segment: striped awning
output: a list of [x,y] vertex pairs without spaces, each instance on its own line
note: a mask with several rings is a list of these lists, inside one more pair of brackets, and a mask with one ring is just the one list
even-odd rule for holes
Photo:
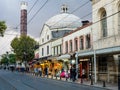
[[64,54],[66,55],[62,55],[58,57],[57,56],[57,60],[68,59],[70,59],[71,56],[68,54]]

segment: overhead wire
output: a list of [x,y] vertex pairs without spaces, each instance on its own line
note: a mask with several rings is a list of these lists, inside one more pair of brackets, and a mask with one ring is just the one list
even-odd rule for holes
[[[95,9],[96,10],[92,11],[86,15],[80,18],[80,19],[70,23],[71,24],[66,25],[69,26],[73,24],[86,17],[90,15],[92,15],[92,13],[97,11],[98,9],[99,8]],[[103,7],[104,7],[112,3],[113,1],[114,3],[114,0],[102,6]]]
[[[0,50],[4,49],[8,45],[9,42],[8,41],[9,41],[9,39],[7,39],[7,41],[3,43],[4,46],[3,47],[2,46]],[[28,11],[28,15],[32,10],[35,6],[39,0],[36,0],[35,3],[33,5],[30,10]],[[17,36],[18,34],[13,34],[13,31],[9,34],[8,33],[5,33],[5,35],[16,35]],[[15,29],[18,29],[19,26],[21,25],[19,24],[15,27]],[[7,43],[6,43],[7,42]],[[5,45],[6,44],[6,45]]]
[[[38,13],[40,11],[36,12],[36,14],[34,14],[34,17],[33,17],[30,19],[29,24]],[[83,18],[93,13],[93,11],[88,14],[85,16]],[[109,4],[105,4],[103,7]],[[46,2],[48,2],[48,0]],[[113,15],[115,15],[114,13]],[[98,21],[96,23],[100,21]],[[111,3],[113,2],[114,0]],[[44,6],[45,4],[43,5]],[[97,9],[95,10],[96,11]],[[43,8],[41,7],[41,8]],[[109,16],[109,17],[111,17]],[[110,3],[109,3],[110,4]],[[119,13],[119,12],[118,12]],[[116,13],[117,14],[117,13]]]
[[88,0],[88,1],[78,7],[69,14],[61,19],[52,25],[50,26],[52,27],[59,23],[61,21],[62,21],[69,16],[70,16],[71,13],[72,14],[81,8],[88,4],[90,1]]
[[45,2],[38,10],[27,23],[28,24],[33,20],[43,7],[47,4],[49,0],[46,0]]

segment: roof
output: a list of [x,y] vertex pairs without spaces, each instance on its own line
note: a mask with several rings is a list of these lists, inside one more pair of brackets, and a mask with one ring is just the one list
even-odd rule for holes
[[52,31],[52,37],[55,38],[63,37],[65,34],[71,32],[71,30],[63,30],[59,31],[60,30],[56,31]]
[[[51,29],[58,28],[75,28],[80,26],[81,25],[81,21],[80,18],[72,14],[66,13],[60,13],[62,14],[58,14],[50,18],[45,24],[48,24],[46,25],[50,26]],[[74,23],[74,24],[71,23],[75,22]]]

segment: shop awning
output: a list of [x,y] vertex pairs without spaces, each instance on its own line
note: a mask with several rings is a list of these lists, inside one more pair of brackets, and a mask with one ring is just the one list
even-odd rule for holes
[[[97,55],[104,54],[116,54],[120,53],[120,46],[115,46],[117,47],[112,47],[101,49],[99,49],[95,50],[95,54]],[[78,52],[78,57],[89,56],[95,55],[94,54],[94,50],[89,50],[91,51]]]
[[64,54],[66,55],[62,55],[58,57],[57,56],[57,60],[68,59],[70,59],[70,55],[68,54]]

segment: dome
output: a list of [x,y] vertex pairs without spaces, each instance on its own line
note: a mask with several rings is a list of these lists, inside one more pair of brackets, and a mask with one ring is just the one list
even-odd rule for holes
[[66,13],[63,13],[56,15],[50,18],[45,24],[46,24],[51,28],[49,29],[53,29],[58,28],[56,29],[63,28],[75,28],[80,26],[81,25],[81,21],[80,18],[72,14]]

